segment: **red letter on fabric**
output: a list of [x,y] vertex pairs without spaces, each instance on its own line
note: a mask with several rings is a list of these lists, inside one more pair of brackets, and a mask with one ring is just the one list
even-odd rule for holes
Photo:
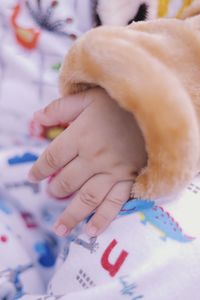
[[122,250],[120,254],[114,264],[112,264],[109,262],[109,258],[110,254],[115,246],[117,245],[117,241],[114,239],[109,245],[106,249],[102,256],[101,260],[101,264],[103,268],[109,272],[110,276],[114,277],[124,262],[127,256],[128,256],[128,252],[127,252],[124,250]]

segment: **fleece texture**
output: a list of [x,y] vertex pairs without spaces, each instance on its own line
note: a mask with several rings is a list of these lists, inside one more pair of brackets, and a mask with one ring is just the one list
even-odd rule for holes
[[171,19],[160,19],[144,22],[133,23],[127,27],[113,26],[104,26],[91,30],[77,41],[66,56],[60,75],[60,88],[62,96],[67,96],[95,86],[100,86],[125,109],[133,113],[144,136],[148,160],[147,166],[141,171],[133,187],[133,196],[141,198],[156,198],[170,195],[179,191],[191,180],[200,169],[200,31],[199,0],[184,12],[183,20]]

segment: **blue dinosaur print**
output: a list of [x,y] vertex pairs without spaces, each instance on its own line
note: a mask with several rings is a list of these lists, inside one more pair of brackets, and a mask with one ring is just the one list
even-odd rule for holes
[[34,162],[38,159],[38,156],[32,153],[28,152],[24,153],[24,154],[20,156],[21,155],[17,155],[8,159],[8,164],[10,165],[14,165],[27,163]]
[[[155,202],[150,200],[144,200],[132,199],[128,201],[127,201],[121,209],[118,215],[119,216],[123,216],[128,215],[134,213],[135,213],[144,209],[150,208],[154,206]],[[91,213],[86,219],[86,223],[88,223],[93,216],[94,216],[95,212]]]
[[156,206],[154,201],[133,199],[129,201],[124,205],[119,213],[119,216],[122,216],[127,215],[133,213],[140,213],[140,214],[142,218],[142,222],[144,225],[148,223],[152,224],[155,227],[159,230],[160,230],[162,234],[161,238],[164,242],[168,238],[175,240],[179,242],[184,243],[191,242],[194,238],[191,237],[184,234],[181,227],[179,225],[169,213],[165,211],[162,207]]
[[148,209],[153,207],[155,203],[154,201],[147,200],[143,200],[133,199],[125,203],[121,210],[120,209],[119,215],[121,216],[130,214],[141,211],[145,209]]
[[152,207],[152,208],[141,211],[142,219],[142,223],[145,224],[148,222],[153,225],[161,231],[163,235],[161,237],[164,241],[168,238],[184,243],[191,242],[194,238],[188,236],[183,233],[182,229],[179,225],[169,213],[165,211],[164,212],[164,208],[157,206]]

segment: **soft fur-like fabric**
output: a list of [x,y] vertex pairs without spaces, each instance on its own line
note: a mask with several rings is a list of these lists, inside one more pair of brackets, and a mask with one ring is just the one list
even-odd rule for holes
[[[200,169],[200,34],[198,30],[200,26],[200,16],[184,20],[166,19],[135,23],[127,27],[103,27],[91,30],[76,42],[66,57],[60,75],[60,84],[62,96],[66,96],[94,86],[101,86],[124,108],[133,113],[137,120],[145,139],[148,161],[146,168],[142,170],[133,187],[133,195],[140,198],[156,198],[169,195],[178,191],[187,184]],[[189,11],[183,16],[195,15],[194,10]]]

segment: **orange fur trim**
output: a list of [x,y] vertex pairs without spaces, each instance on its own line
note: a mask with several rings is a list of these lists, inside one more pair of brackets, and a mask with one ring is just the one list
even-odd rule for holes
[[133,189],[134,196],[142,198],[155,198],[168,195],[179,190],[189,182],[199,169],[200,153],[200,89],[199,85],[200,71],[200,62],[199,58],[200,48],[200,40],[192,29],[191,25],[184,21],[172,20],[157,20],[149,22],[142,22],[126,27],[104,27],[91,30],[76,42],[66,57],[60,75],[60,86],[62,95],[65,96],[91,87],[96,85],[104,88],[112,98],[116,100],[124,108],[133,113],[141,129],[145,140],[148,157],[148,164],[138,177]]

